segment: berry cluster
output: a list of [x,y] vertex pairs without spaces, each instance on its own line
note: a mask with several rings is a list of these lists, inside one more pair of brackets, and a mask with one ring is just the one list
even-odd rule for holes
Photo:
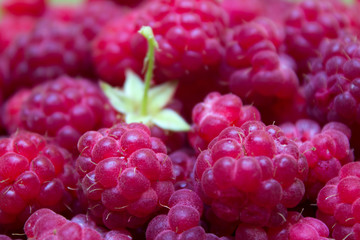
[[360,1],[348,0],[98,0],[0,0],[0,176],[0,239],[79,240],[245,240],[355,240],[360,239],[360,81]]

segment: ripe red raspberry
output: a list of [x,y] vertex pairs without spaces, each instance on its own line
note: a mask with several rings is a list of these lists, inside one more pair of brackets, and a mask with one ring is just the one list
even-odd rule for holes
[[170,159],[166,154],[166,148],[159,139],[151,137],[149,128],[142,124],[138,123],[130,124],[119,124],[107,129],[102,129],[96,132],[92,131],[86,133],[79,139],[78,148],[80,155],[77,161],[77,168],[81,178],[81,187],[89,203],[89,214],[102,221],[105,226],[111,229],[116,229],[120,227],[136,228],[144,224],[149,218],[154,213],[162,206],[168,204],[168,200],[174,190],[173,179],[172,163]]
[[142,61],[145,57],[146,49],[145,39],[140,36],[137,32],[143,24],[152,27],[153,31],[158,42],[160,51],[156,52],[156,67],[154,80],[159,82],[177,79],[186,81],[191,76],[206,72],[211,72],[217,69],[221,62],[223,49],[221,43],[221,39],[227,25],[227,21],[225,12],[217,1],[211,0],[162,0],[158,1],[151,1],[138,11],[132,13],[124,19],[120,19],[106,26],[93,45],[93,52],[95,64],[98,74],[106,81],[116,85],[121,85],[124,80],[124,74],[127,67],[138,73],[141,73]]
[[222,95],[216,91],[208,94],[204,101],[194,106],[192,113],[192,119],[193,123],[191,131],[189,134],[189,139],[193,148],[197,151],[206,149],[208,145],[221,131],[230,126],[236,126],[240,127],[243,123],[249,120],[260,120],[260,114],[256,107],[248,105],[243,106],[241,99],[238,96],[231,94]]
[[45,0],[6,0],[2,1],[1,5],[6,14],[11,14],[17,16],[22,16],[26,15],[31,16],[38,16],[42,15],[45,11],[47,6]]
[[127,240],[132,239],[130,233],[125,230],[121,229],[114,231],[110,231],[106,233],[97,231],[95,223],[85,217],[81,215],[76,216],[70,221],[63,217],[48,209],[44,208],[33,213],[26,222],[24,227],[25,233],[29,239],[36,239],[43,240],[47,239],[60,240],[72,239],[85,240]]
[[[112,1],[118,4],[127,6],[131,7],[135,7],[139,5],[141,3],[145,1],[142,0],[110,0],[111,1]],[[108,0],[87,0],[87,2],[103,2],[110,1]]]
[[310,58],[318,56],[318,49],[320,44],[323,39],[333,39],[339,37],[341,32],[351,27],[351,14],[349,13],[350,9],[342,1],[334,0],[323,1],[311,0],[305,0],[296,5],[290,13],[285,21],[286,43],[288,53],[293,57],[301,64],[306,66],[300,66],[300,68],[307,68],[307,62]]
[[308,165],[305,157],[301,155],[297,144],[286,137],[279,127],[272,125],[267,126],[259,121],[248,121],[240,127],[229,127],[225,129],[209,144],[208,149],[201,152],[197,159],[195,167],[196,171],[196,176],[201,185],[201,189],[204,199],[218,217],[229,222],[235,222],[240,221],[244,223],[260,226],[272,226],[278,223],[273,216],[278,216],[279,209],[295,207],[303,198],[305,191],[304,181],[308,172]]
[[337,176],[342,165],[354,161],[354,153],[350,148],[349,137],[345,134],[351,130],[346,125],[336,122],[332,122],[324,126],[322,131],[319,124],[314,121],[306,119],[302,119],[293,124],[289,123],[281,125],[281,127],[287,136],[297,142],[301,153],[305,155],[309,166],[309,174],[308,178],[305,182],[307,196],[310,200],[315,201],[319,191],[331,179]]
[[283,40],[283,34],[280,27],[268,18],[259,18],[252,21],[236,27],[230,31],[226,52],[225,63],[222,70],[222,81],[229,86],[231,91],[239,96],[245,101],[255,103],[256,106],[268,106],[277,99],[284,101],[292,99],[295,94],[298,90],[298,79],[289,61],[280,55],[278,50]]
[[23,90],[14,95],[5,105],[3,117],[4,124],[8,132],[13,132],[19,129],[24,129],[46,135],[53,138],[56,143],[74,153],[77,153],[77,142],[81,135],[87,131],[100,129],[99,128],[112,126],[116,120],[116,114],[97,85],[85,79],[66,77],[64,76],[50,82],[46,82],[37,86],[30,90]]
[[337,240],[345,239],[349,239],[353,240],[358,239],[359,235],[360,215],[360,162],[352,162],[354,163],[349,163],[343,166],[340,171],[338,177],[332,179],[323,187],[319,193],[317,200],[317,204],[318,208],[317,217],[321,220],[326,223],[332,233],[332,237]]
[[34,18],[28,17],[15,17],[10,15],[6,15],[2,17],[0,24],[0,30],[2,33],[0,36],[0,54],[2,54],[7,48],[10,44],[16,40],[19,35],[26,34],[30,32],[34,27],[36,21]]
[[19,131],[10,137],[0,139],[0,192],[0,226],[6,229],[22,227],[28,216],[38,209],[46,207],[52,209],[57,212],[62,212],[71,206],[78,180],[78,175],[73,167],[74,162],[71,156],[66,150],[47,142],[45,138],[37,134],[29,132]]
[[81,75],[90,75],[91,69],[89,44],[86,38],[78,33],[80,28],[76,25],[59,19],[43,18],[29,34],[19,36],[7,49],[4,54],[9,64],[9,68],[10,80],[6,89],[11,92],[19,88],[27,86],[33,86],[42,82],[52,80],[57,77],[66,74],[73,76]]
[[[283,239],[293,240],[322,239],[328,239],[329,235],[329,230],[327,226],[321,221],[315,218],[309,217],[302,217],[301,213],[295,212],[289,212],[285,224],[278,228],[271,228],[267,230],[267,234],[268,240],[276,240]],[[242,228],[240,233],[243,233],[244,231]],[[236,235],[238,236],[245,237],[244,235]],[[251,231],[252,229],[247,228]],[[239,230],[238,228],[237,234]]]

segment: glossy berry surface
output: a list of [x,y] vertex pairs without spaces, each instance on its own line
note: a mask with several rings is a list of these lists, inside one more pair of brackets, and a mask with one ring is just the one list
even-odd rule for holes
[[201,152],[195,166],[196,176],[201,186],[199,190],[203,195],[205,203],[210,205],[215,215],[228,222],[234,222],[238,221],[262,227],[276,224],[271,216],[277,213],[278,209],[295,207],[304,196],[305,190],[304,182],[308,172],[308,165],[305,158],[301,155],[297,144],[286,137],[279,127],[273,125],[267,126],[259,121],[248,121],[240,127],[229,127],[223,130],[209,145],[208,149]]
[[74,165],[74,161],[71,156],[66,150],[47,142],[45,138],[35,133],[20,131],[10,137],[0,139],[0,176],[1,182],[0,187],[1,191],[0,204],[0,223],[2,227],[6,226],[15,228],[22,227],[28,216],[37,209],[46,207],[58,212],[61,212],[70,208],[75,194],[76,185],[78,180],[78,175],[75,170]]
[[80,155],[77,160],[77,168],[81,178],[81,188],[85,196],[89,203],[89,214],[101,220],[105,226],[111,229],[117,229],[119,226],[132,228],[136,228],[144,224],[152,214],[168,203],[169,198],[174,191],[172,163],[170,159],[167,155],[165,146],[159,148],[159,143],[158,139],[151,137],[149,128],[144,125],[137,122],[132,124],[119,124],[107,129],[102,129],[97,132],[91,131],[84,134],[80,139],[78,143],[78,148]]

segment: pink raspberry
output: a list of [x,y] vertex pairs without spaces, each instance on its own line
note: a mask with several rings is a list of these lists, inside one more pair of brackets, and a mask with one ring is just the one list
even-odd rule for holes
[[189,138],[191,145],[197,151],[206,149],[208,145],[221,131],[230,126],[236,126],[240,127],[243,123],[249,120],[260,120],[260,114],[256,107],[249,105],[243,106],[241,99],[237,96],[232,94],[228,94],[222,95],[216,91],[208,94],[204,101],[194,106],[192,113],[192,119],[193,123],[191,131],[189,134]]
[[117,120],[115,111],[110,106],[107,100],[97,85],[85,79],[67,77],[63,76],[53,81],[44,83],[30,90],[21,91],[14,95],[5,105],[5,112],[3,116],[3,121],[8,132],[13,132],[20,128],[46,135],[53,138],[56,143],[74,153],[77,152],[76,144],[81,135],[88,131],[110,126]]
[[195,166],[196,176],[201,186],[200,190],[204,196],[204,200],[218,217],[228,222],[241,222],[261,226],[272,226],[279,223],[274,216],[278,216],[279,209],[296,207],[304,196],[305,188],[303,181],[307,178],[308,166],[306,159],[302,156],[296,143],[286,137],[279,127],[272,125],[267,126],[259,121],[248,121],[240,127],[227,127],[209,144],[208,149],[201,152]]
[[44,17],[38,22],[33,31],[27,34],[19,36],[5,51],[4,56],[9,63],[9,72],[10,80],[6,87],[10,93],[22,87],[26,87],[33,86],[40,83],[51,80],[64,74],[73,76],[82,75],[91,75],[91,68],[89,42],[85,37],[78,33],[80,30],[78,26],[65,21],[61,19]]
[[136,7],[141,4],[141,3],[145,1],[143,0],[87,0],[87,2],[108,2],[112,1],[118,4],[127,6],[132,7]]
[[66,150],[47,142],[45,138],[35,133],[19,131],[10,137],[0,139],[0,192],[0,225],[6,229],[22,227],[28,216],[36,210],[40,208],[50,208],[57,212],[62,212],[70,208],[73,200],[78,179],[78,175],[73,167],[74,163],[72,157]]
[[169,199],[174,190],[172,163],[166,152],[166,148],[163,143],[156,138],[151,137],[149,128],[142,124],[138,123],[130,124],[119,124],[107,129],[102,129],[96,132],[92,131],[86,133],[79,139],[78,148],[80,155],[77,160],[77,168],[81,178],[81,188],[89,203],[89,209],[88,213],[103,222],[105,226],[111,229],[116,229],[120,227],[136,228],[142,225],[157,211],[163,206],[168,204]]
[[312,201],[316,200],[318,193],[330,179],[337,177],[342,165],[354,161],[354,153],[350,148],[349,137],[345,134],[351,130],[346,125],[336,122],[332,122],[324,126],[322,131],[319,124],[314,121],[306,119],[302,119],[293,124],[288,123],[281,125],[281,127],[287,136],[297,142],[301,153],[306,157],[309,167],[309,174],[308,178],[305,182],[307,197]]
[[188,149],[181,149],[169,154],[169,156],[173,165],[173,170],[175,178],[175,189],[181,189],[185,188],[189,189],[193,189],[194,171],[194,166],[196,161],[196,157],[194,152],[192,150]]
[[[289,212],[286,219],[286,223],[279,228],[271,228],[267,230],[268,240],[277,240],[282,239],[295,240],[299,240],[316,239],[323,240],[328,239],[329,235],[329,230],[327,226],[321,221],[315,218],[309,217],[302,217],[301,213],[295,212]],[[240,231],[244,233],[244,230]],[[239,228],[236,232],[238,233]]]
[[151,1],[142,8],[126,17],[118,20],[106,26],[93,45],[93,52],[95,64],[98,74],[106,81],[116,85],[121,85],[124,80],[124,74],[127,67],[140,74],[142,64],[146,51],[146,45],[145,41],[137,32],[143,24],[150,26],[153,30],[160,49],[156,54],[156,58],[155,81],[159,82],[177,79],[184,81],[188,81],[197,80],[193,76],[198,76],[204,73],[216,71],[220,64],[222,59],[223,49],[221,42],[227,23],[227,17],[225,12],[217,1],[211,0],[162,0],[158,1]]
[[29,239],[36,239],[43,240],[47,239],[60,240],[72,239],[87,240],[128,240],[132,239],[130,233],[122,229],[114,231],[110,231],[106,233],[97,232],[95,227],[95,223],[90,220],[79,221],[79,217],[82,218],[82,216],[77,216],[70,221],[63,217],[48,209],[44,208],[33,213],[26,222],[24,227],[25,233]]
[[360,194],[359,196],[360,188],[360,162],[353,162],[342,166],[338,176],[327,182],[327,183],[320,191],[318,195],[317,202],[318,209],[317,214],[317,218],[318,218],[327,224],[332,233],[332,237],[337,240],[346,239],[358,239],[360,231],[359,227],[360,223]]
[[269,19],[265,18],[259,18],[252,21],[236,27],[231,30],[228,40],[225,59],[225,63],[222,70],[222,80],[224,84],[228,84],[231,91],[239,96],[245,101],[255,103],[256,106],[268,106],[278,99],[285,101],[291,100],[298,90],[298,79],[292,67],[291,61],[279,54],[279,48],[283,41],[283,33],[278,25]]
[[263,8],[261,4],[261,0],[244,0],[240,1],[234,0],[225,0],[221,2],[222,7],[225,9],[229,16],[229,25],[232,26],[240,25],[244,23],[252,20],[259,16],[262,12]]

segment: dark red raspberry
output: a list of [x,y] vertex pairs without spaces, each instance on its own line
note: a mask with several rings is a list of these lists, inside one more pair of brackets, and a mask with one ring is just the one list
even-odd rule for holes
[[359,75],[360,71],[360,40],[350,37],[343,37],[335,40],[324,41],[320,49],[319,57],[312,62],[310,73],[305,77],[306,81],[304,87],[307,100],[307,107],[310,115],[321,123],[325,123],[331,121],[340,121],[350,126],[354,125],[359,127],[360,121],[360,109],[359,105],[360,93],[358,86],[360,83]]
[[248,121],[240,127],[229,127],[225,129],[209,144],[208,149],[201,152],[197,159],[195,167],[196,171],[196,176],[200,182],[204,201],[211,206],[214,213],[220,218],[230,222],[241,222],[258,226],[272,226],[278,224],[273,216],[278,216],[279,209],[295,207],[303,198],[305,191],[304,181],[308,172],[308,165],[305,157],[301,155],[297,144],[286,137],[279,127],[272,125],[267,126],[259,121]]
[[47,6],[45,0],[3,0],[1,4],[2,8],[4,9],[5,13],[10,14],[17,16],[22,16],[26,15],[31,16],[38,16],[42,15],[45,11]]
[[[309,217],[302,217],[301,213],[295,212],[289,212],[286,219],[286,223],[280,227],[276,228],[271,228],[267,230],[267,234],[268,240],[278,240],[282,239],[295,240],[319,239],[323,240],[328,239],[329,235],[329,230],[327,226],[321,221],[315,218]],[[254,231],[250,228],[248,228],[248,231]],[[240,236],[245,238],[245,235]],[[236,232],[238,233],[239,228]],[[243,230],[240,232],[244,232]]]
[[5,126],[8,132],[13,132],[19,129],[24,129],[53,137],[56,143],[74,153],[77,151],[77,142],[81,135],[87,131],[100,129],[99,128],[112,126],[116,120],[116,114],[97,85],[85,79],[67,77],[63,76],[53,81],[44,83],[30,90],[23,90],[14,95],[6,104],[4,109],[3,120]]
[[350,148],[349,137],[345,134],[351,130],[344,125],[338,122],[332,122],[324,126],[322,131],[319,124],[314,121],[306,119],[303,119],[298,121],[294,124],[288,123],[281,126],[285,134],[290,138],[297,142],[301,153],[305,155],[309,166],[309,174],[308,178],[305,182],[307,196],[310,200],[315,201],[319,191],[332,178],[337,177],[342,165],[354,161],[354,153]]
[[1,18],[0,26],[0,30],[2,33],[0,36],[0,54],[2,54],[9,45],[16,40],[19,35],[26,34],[30,32],[34,27],[36,21],[34,18],[28,17],[15,17],[10,15],[6,15]]
[[6,89],[11,92],[19,88],[27,86],[33,86],[42,82],[51,80],[64,74],[73,76],[82,75],[90,75],[91,70],[89,44],[86,38],[80,34],[78,34],[79,30],[78,26],[60,19],[42,18],[31,33],[24,35],[18,37],[15,42],[8,47],[4,54],[9,63],[10,80]]
[[47,239],[58,240],[74,239],[81,240],[128,240],[132,239],[130,233],[125,230],[121,229],[115,231],[103,232],[97,232],[96,230],[95,223],[90,220],[86,219],[79,221],[79,217],[83,219],[83,216],[77,216],[70,221],[63,217],[50,210],[45,208],[37,211],[31,215],[25,224],[24,229],[28,239],[36,239],[43,240]]
[[285,101],[291,100],[298,90],[298,79],[293,69],[291,61],[279,54],[279,48],[283,40],[283,34],[280,27],[268,18],[259,18],[252,21],[236,27],[231,30],[227,42],[227,47],[225,61],[222,71],[224,84],[228,84],[231,91],[239,96],[246,102],[253,103],[257,106],[268,106],[278,99]]
[[[112,1],[118,4],[127,6],[131,7],[135,7],[139,5],[141,3],[145,1],[143,0],[110,0],[111,1]],[[87,2],[103,2],[110,1],[108,0],[87,0]]]
[[99,74],[104,80],[115,85],[121,85],[124,80],[124,75],[126,68],[130,68],[140,74],[143,60],[146,52],[146,46],[145,39],[140,36],[137,32],[143,24],[150,26],[153,30],[160,49],[156,54],[156,58],[155,81],[159,82],[177,79],[193,81],[192,75],[207,72],[211,72],[217,68],[221,62],[223,50],[221,42],[227,23],[225,11],[221,8],[219,2],[212,0],[173,0],[169,1],[163,0],[158,1],[151,1],[137,12],[133,12],[130,16],[116,21],[106,26],[95,42],[93,49],[93,53],[96,67]]
[[350,8],[345,5],[342,1],[334,0],[323,1],[311,0],[305,0],[296,5],[290,13],[285,21],[286,43],[288,53],[298,61],[301,69],[306,69],[309,58],[318,56],[318,49],[320,44],[323,39],[333,39],[339,37],[341,32],[351,27],[352,18],[350,12]]
[[[81,176],[81,187],[89,203],[89,214],[102,221],[105,226],[111,229],[116,229],[120,227],[136,228],[144,224],[154,212],[156,212],[162,206],[168,204],[168,200],[174,190],[172,163],[170,159],[166,154],[166,148],[159,139],[151,137],[149,128],[142,124],[138,123],[120,124],[108,129],[102,129],[96,132],[92,131],[86,133],[79,139],[78,148],[80,155],[77,161],[77,169]],[[159,144],[163,145],[159,148]]]
[[318,218],[327,224],[332,233],[332,237],[337,240],[345,239],[349,239],[353,240],[358,239],[359,235],[360,213],[360,162],[354,162],[353,163],[349,163],[343,166],[340,171],[338,177],[332,179],[323,187],[319,193],[317,200],[317,204],[318,208],[317,217]]
[[188,137],[193,148],[197,151],[206,149],[208,145],[221,131],[230,126],[236,126],[240,127],[243,123],[249,120],[260,120],[260,114],[256,107],[249,105],[243,106],[241,99],[237,96],[233,94],[222,95],[217,92],[212,92],[207,95],[203,102],[199,103],[193,108],[192,117],[193,125]]
[[71,206],[76,186],[78,179],[78,175],[73,167],[74,162],[71,156],[66,150],[47,142],[45,138],[37,134],[23,131],[18,131],[17,133],[8,138],[4,138],[0,139],[0,192],[0,225],[6,229],[22,227],[28,216],[38,209],[46,207],[52,209],[57,212],[62,212]]

